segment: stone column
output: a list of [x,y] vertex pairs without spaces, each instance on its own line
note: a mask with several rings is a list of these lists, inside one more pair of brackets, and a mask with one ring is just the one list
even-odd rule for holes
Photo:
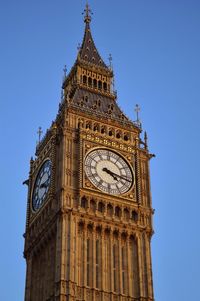
[[122,241],[121,236],[119,233],[118,240],[118,250],[119,254],[118,261],[118,278],[119,276],[118,281],[118,291],[116,292],[120,293],[120,301],[121,299],[121,294],[123,293],[122,282]]
[[146,245],[145,243],[146,249],[147,265],[148,281],[148,297],[152,298],[153,300],[153,288],[152,271],[151,255],[150,250],[150,236],[149,238],[147,234],[146,236]]
[[[92,251],[91,254],[92,252],[91,256],[92,255],[90,259],[90,263],[92,271],[91,275],[92,279],[91,280],[91,284],[92,288],[96,288],[96,237],[95,228],[94,226],[91,238]],[[95,290],[92,291],[93,299],[95,301]]]
[[[100,288],[104,293],[105,288],[106,274],[106,270],[105,272],[106,266],[106,262],[105,245],[105,234],[102,228],[101,239],[101,260],[100,265],[101,263],[100,272],[101,270],[100,277]],[[104,300],[104,295],[102,292],[102,300]]]
[[26,259],[26,282],[25,297],[25,301],[27,301],[31,300],[31,281],[32,277],[31,279],[32,269],[32,257],[30,254]]
[[132,284],[131,286],[132,276],[131,269],[132,265],[130,251],[131,246],[130,245],[130,241],[128,236],[126,243],[127,247],[127,294],[130,296],[132,296],[132,292],[131,290]]
[[[110,241],[110,258],[108,260],[110,259],[110,289],[112,293],[114,288],[113,281],[114,280],[113,273],[113,234],[112,229],[110,233],[110,238],[109,243]],[[111,296],[111,300],[113,301],[113,293]]]
[[82,261],[83,259],[83,275],[82,275],[84,279],[84,284],[83,282],[84,290],[84,300],[86,300],[86,294],[87,278],[87,229],[88,228],[84,227],[83,240],[84,255]]
[[144,282],[143,277],[143,259],[142,252],[141,239],[141,235],[138,235],[137,243],[138,245],[138,257],[139,273],[139,283],[140,297],[143,297],[144,295],[143,280]]

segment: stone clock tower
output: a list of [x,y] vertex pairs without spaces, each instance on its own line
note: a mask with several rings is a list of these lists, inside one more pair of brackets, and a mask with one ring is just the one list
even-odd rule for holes
[[30,161],[30,174],[27,183],[29,188],[28,192],[27,213],[24,255],[27,263],[25,301],[64,301],[68,300],[79,301],[154,301],[153,292],[150,242],[153,233],[152,224],[152,208],[150,188],[149,161],[152,156],[148,151],[146,136],[142,142],[140,124],[129,120],[120,109],[117,103],[116,93],[112,90],[113,84],[113,73],[112,68],[107,66],[99,54],[92,37],[90,27],[91,20],[89,8],[86,4],[85,15],[85,34],[76,61],[68,75],[64,77],[63,88],[64,95],[55,120],[44,137],[37,146],[35,159]]

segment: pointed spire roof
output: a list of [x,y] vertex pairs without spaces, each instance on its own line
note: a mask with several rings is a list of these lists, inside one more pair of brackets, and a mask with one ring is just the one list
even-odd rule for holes
[[91,18],[91,10],[89,7],[88,2],[86,5],[85,11],[84,9],[85,15],[84,19],[85,25],[85,31],[83,41],[79,51],[79,57],[80,59],[92,64],[108,69],[108,68],[99,54],[92,37],[90,26]]

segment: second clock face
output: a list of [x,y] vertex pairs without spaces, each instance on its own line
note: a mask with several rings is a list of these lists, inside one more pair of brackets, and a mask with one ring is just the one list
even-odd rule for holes
[[37,211],[42,205],[43,204],[48,192],[50,186],[51,176],[51,162],[50,160],[46,160],[43,164],[39,171],[34,185],[32,197],[32,207],[34,211]]
[[133,184],[133,173],[131,168],[124,158],[118,154],[112,151],[105,149],[95,149],[89,153],[86,157],[85,162],[85,171],[87,176],[92,183],[99,189],[107,193],[117,195],[125,193],[130,190]]

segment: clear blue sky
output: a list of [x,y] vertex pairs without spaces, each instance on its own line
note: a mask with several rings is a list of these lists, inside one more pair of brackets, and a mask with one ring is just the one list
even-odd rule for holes
[[[90,2],[93,11],[92,32],[97,47],[107,63],[108,54],[112,52],[118,98],[118,102],[124,111],[130,118],[134,119],[134,105],[140,103],[143,127],[149,133],[149,149],[158,156],[151,161],[151,181],[153,200],[155,211],[154,222],[155,234],[152,239],[152,253],[155,297],[157,301],[177,301],[200,300],[199,280],[200,260],[199,216],[200,208],[199,185],[200,113],[200,0],[195,0],[98,0]],[[2,0],[0,7],[0,133],[1,140],[0,155],[1,178],[0,243],[0,301],[23,300],[25,276],[25,262],[23,258],[23,234],[25,226],[26,202],[26,188],[21,184],[28,177],[30,157],[34,154],[37,137],[36,133],[39,125],[46,130],[56,115],[60,98],[62,71],[64,64],[70,69],[76,57],[78,43],[82,41],[84,28],[82,12],[86,1],[75,0],[71,1],[49,1]]]

